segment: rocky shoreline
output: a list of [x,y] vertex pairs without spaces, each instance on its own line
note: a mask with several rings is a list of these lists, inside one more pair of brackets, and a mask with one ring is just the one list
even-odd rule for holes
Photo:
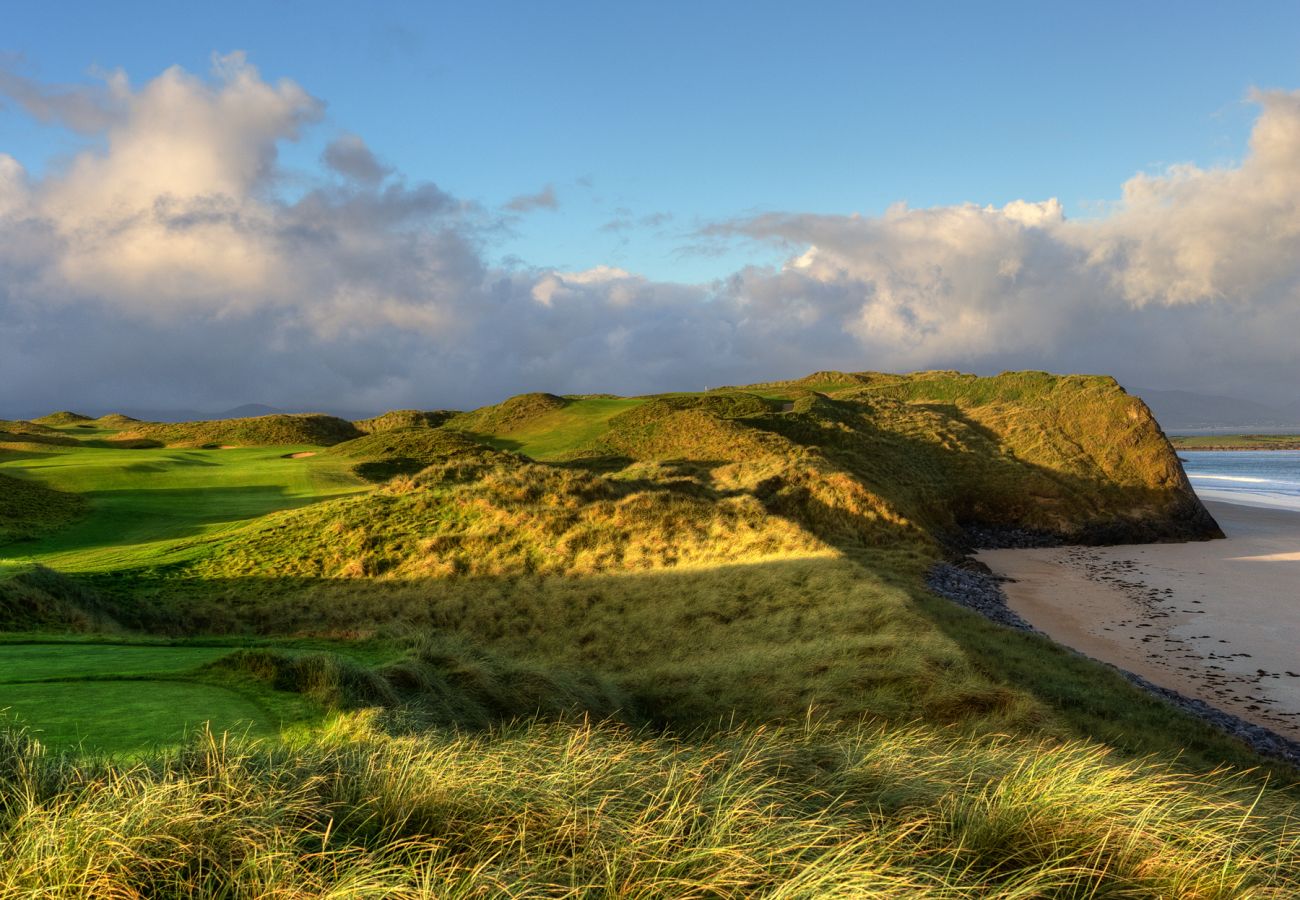
[[[999,579],[978,562],[967,559],[960,564],[942,563],[933,566],[927,576],[927,585],[932,592],[964,607],[970,609],[1003,626],[1044,636],[1009,607]],[[1103,661],[1137,687],[1207,722],[1230,736],[1243,742],[1262,755],[1277,758],[1300,768],[1300,741],[1296,741],[1219,709],[1206,702],[1157,685],[1147,679]],[[1072,648],[1066,647],[1071,653],[1090,658]]]

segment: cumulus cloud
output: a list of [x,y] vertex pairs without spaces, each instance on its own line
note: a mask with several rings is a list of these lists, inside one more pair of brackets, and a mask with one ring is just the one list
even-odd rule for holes
[[[1213,169],[1184,166],[1132,178],[1104,217],[1073,221],[1055,200],[913,209],[899,204],[876,217],[770,213],[714,224],[700,235],[706,243],[751,241],[787,249],[783,267],[748,267],[707,285],[657,281],[607,265],[580,271],[490,265],[487,245],[501,221],[430,182],[412,183],[379,162],[361,137],[345,133],[326,145],[322,173],[298,175],[293,198],[283,195],[278,150],[320,120],[324,104],[292,81],[269,82],[239,53],[217,58],[207,78],[173,68],[135,88],[118,72],[94,88],[46,86],[9,75],[0,89],[35,118],[84,131],[88,146],[66,164],[35,178],[0,144],[0,416],[58,407],[223,407],[249,401],[363,410],[405,405],[472,406],[525,390],[645,392],[789,377],[817,369],[1036,368],[1113,372],[1130,384],[1259,393],[1259,385],[1293,386],[1300,371],[1294,345],[1300,322],[1300,93],[1259,92],[1260,114],[1241,164]],[[509,203],[512,213],[557,206],[553,187]],[[629,216],[628,226],[657,227],[668,219]]]
[[513,212],[524,213],[544,209],[553,211],[558,209],[558,198],[553,185],[547,184],[542,190],[536,193],[516,196],[506,203],[505,208]]

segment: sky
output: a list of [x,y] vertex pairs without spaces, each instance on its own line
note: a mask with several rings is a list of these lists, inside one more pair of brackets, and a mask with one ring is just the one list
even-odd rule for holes
[[354,411],[475,406],[526,390],[652,392],[794,377],[817,369],[1024,368],[1112,373],[1128,386],[1242,395],[1275,403],[1300,401],[1300,70],[1300,7],[1290,3],[1219,4],[477,3],[42,4],[6,3],[0,31],[0,417],[66,407],[213,410],[248,402]]

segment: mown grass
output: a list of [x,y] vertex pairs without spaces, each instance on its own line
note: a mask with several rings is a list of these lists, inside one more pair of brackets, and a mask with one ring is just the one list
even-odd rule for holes
[[793,726],[723,731],[686,740],[606,725],[522,725],[484,735],[410,734],[356,714],[287,743],[269,745],[200,735],[186,749],[128,766],[69,761],[41,754],[14,734],[3,737],[0,891],[7,895],[76,896],[618,897],[1175,898],[1286,898],[1300,892],[1300,860],[1294,811],[1245,778],[1188,776],[1157,763],[1119,760],[1096,747],[993,737],[969,738],[922,726],[903,728]]
[[[190,731],[208,724],[218,730],[246,730],[252,734],[272,736],[279,732],[282,714],[301,701],[285,698],[274,711],[258,699],[262,692],[248,685],[230,686],[202,679],[202,667],[230,653],[231,647],[149,646],[52,642],[0,644],[0,721],[25,728],[44,744],[57,749],[74,748],[109,753],[139,752],[151,747],[175,744]],[[294,718],[303,718],[305,708]]]
[[539,460],[553,459],[586,446],[603,433],[610,419],[645,402],[642,398],[612,398],[604,397],[577,399],[558,398],[551,395],[522,395],[498,406],[460,415],[450,420],[446,427],[471,433],[499,449],[514,451]]
[[249,691],[190,681],[149,678],[78,680],[20,684],[0,684],[0,719],[9,725],[25,728],[43,743],[57,749],[76,749],[109,754],[136,753],[155,747],[178,744],[189,733],[207,726],[217,730],[271,737],[279,733],[282,722],[249,695]]
[[[68,525],[28,541],[0,543],[0,568],[44,564],[65,572],[118,570],[150,565],[198,552],[192,539],[231,528],[267,513],[361,490],[365,483],[351,474],[345,461],[319,455],[305,459],[287,459],[285,454],[313,448],[298,446],[225,450],[128,450],[79,445],[68,447],[50,447],[37,454],[0,455],[0,474],[23,480],[23,488],[59,490],[85,508],[84,514]],[[47,515],[58,511],[58,504],[43,501],[39,508]]]

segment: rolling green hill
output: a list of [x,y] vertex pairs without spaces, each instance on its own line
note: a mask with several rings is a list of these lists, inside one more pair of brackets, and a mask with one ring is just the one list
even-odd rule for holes
[[159,445],[178,447],[247,446],[282,446],[303,444],[327,446],[357,437],[362,433],[351,422],[331,416],[315,414],[273,414],[245,419],[229,419],[181,423],[137,423],[127,426],[116,438],[121,441],[155,441]]
[[[143,758],[65,767],[10,730],[0,764],[0,893],[194,895],[480,896],[1285,897],[1299,893],[1296,774],[1038,636],[1001,628],[927,591],[924,574],[971,539],[1020,534],[1080,542],[1203,539],[1219,534],[1149,410],[1108,378],[1025,372],[997,376],[823,372],[795,381],[646,397],[526,395],[462,414],[398,411],[357,423],[289,416],[168,426],[104,420],[45,425],[54,444],[0,442],[0,474],[32,490],[77,497],[83,508],[22,543],[0,537],[0,684],[23,723],[59,747],[112,727],[102,712],[130,702],[133,727],[95,745]],[[179,750],[144,751],[149,736],[168,747],[201,718],[262,737],[261,743],[196,734]],[[140,650],[146,633],[186,639]]]

